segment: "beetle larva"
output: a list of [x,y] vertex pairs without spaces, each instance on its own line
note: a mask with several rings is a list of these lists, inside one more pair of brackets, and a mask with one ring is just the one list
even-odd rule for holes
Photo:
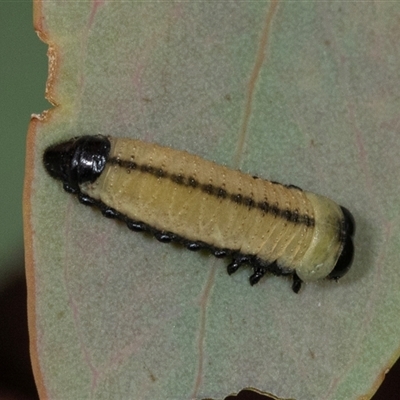
[[131,230],[151,232],[161,242],[179,242],[190,250],[208,249],[217,257],[229,256],[232,260],[227,269],[230,275],[247,262],[254,269],[249,282],[254,286],[267,271],[276,275],[289,275],[293,277],[292,290],[297,293],[303,282],[311,282],[322,278],[337,279],[343,276],[352,265],[354,221],[350,212],[327,198],[300,189],[265,180],[222,166],[186,152],[136,140],[99,136],[81,136],[47,148],[43,159],[45,167],[51,176],[62,181],[65,190],[76,195],[81,203],[98,207],[105,216],[124,221]]

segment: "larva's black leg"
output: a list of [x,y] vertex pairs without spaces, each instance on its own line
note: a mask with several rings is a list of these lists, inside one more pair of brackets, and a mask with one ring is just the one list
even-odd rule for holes
[[218,258],[222,258],[228,255],[228,252],[226,250],[222,249],[215,249],[213,252],[214,256]]
[[146,226],[143,223],[131,220],[127,220],[126,224],[129,229],[136,232],[141,232],[146,230]]
[[101,209],[102,214],[107,218],[118,218],[119,214],[117,211],[112,208],[106,207],[108,208],[105,208]]
[[272,272],[271,273],[276,275],[280,275],[282,274],[281,270],[278,265],[276,260],[268,264],[266,268],[267,268],[268,272]]
[[259,282],[260,279],[264,276],[267,271],[265,268],[259,267],[254,267],[253,271],[254,271],[252,275],[251,275],[249,279],[251,286],[252,286]]
[[235,260],[233,260],[227,267],[227,271],[229,275],[233,274],[234,273],[238,270],[242,263]]
[[174,234],[173,234],[169,232],[160,231],[160,232],[155,233],[154,236],[157,240],[163,243],[170,243],[174,238]]
[[191,251],[196,251],[201,250],[204,246],[197,242],[189,242],[186,244],[186,248]]
[[245,256],[241,256],[234,258],[232,262],[227,266],[227,271],[229,275],[230,275],[236,272],[243,263],[249,262],[249,258]]
[[80,203],[86,205],[91,206],[96,204],[96,201],[92,198],[89,196],[85,195],[81,193],[78,195],[78,199]]
[[297,274],[294,272],[293,276],[293,280],[292,287],[293,292],[297,294],[299,291],[301,287],[303,281],[299,278]]
[[73,194],[79,193],[78,192],[78,190],[74,187],[67,183],[64,183],[63,185],[63,189],[67,192]]

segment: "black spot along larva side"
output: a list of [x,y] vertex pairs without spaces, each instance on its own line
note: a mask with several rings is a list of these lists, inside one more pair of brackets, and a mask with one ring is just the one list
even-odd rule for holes
[[[47,148],[43,157],[45,168],[53,178],[61,180],[66,191],[76,194],[81,203],[98,207],[106,217],[121,219],[132,231],[145,231],[154,235],[161,242],[179,242],[191,251],[207,249],[217,257],[230,257],[233,261],[226,267],[229,274],[234,273],[242,264],[249,264],[254,268],[249,282],[254,286],[267,272],[277,275],[291,275],[293,279],[292,289],[297,293],[303,281],[312,281],[322,278],[338,279],[348,271],[353,257],[352,236],[354,232],[354,221],[349,211],[326,198],[302,190],[295,186],[279,184],[229,169],[188,153],[136,140],[97,136],[82,136]],[[116,187],[109,182],[124,182],[124,189]]]

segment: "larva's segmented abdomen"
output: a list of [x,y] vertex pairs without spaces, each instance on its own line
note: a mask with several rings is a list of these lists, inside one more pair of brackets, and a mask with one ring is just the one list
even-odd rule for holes
[[267,262],[277,261],[283,267],[294,269],[298,261],[303,255],[310,242],[314,226],[313,209],[305,193],[298,189],[290,188],[229,169],[185,152],[181,152],[156,145],[132,140],[111,139],[111,149],[103,175],[94,183],[81,188],[84,193],[112,207],[133,220],[139,220],[159,230],[172,232],[189,240],[204,242],[214,247],[256,256]]
[[96,136],[83,136],[48,148],[44,155],[44,164],[50,175],[62,181],[66,190],[77,195],[82,203],[99,207],[105,216],[116,217],[126,222],[131,229],[151,231],[161,241],[178,241],[192,250],[208,248],[217,256],[231,255],[233,261],[228,267],[228,272],[233,274],[244,262],[253,265],[254,272],[250,279],[251,284],[256,283],[268,271],[278,274],[293,274],[293,291],[298,292],[302,281],[311,281],[326,277],[337,279],[346,273],[351,264],[353,253],[352,236],[355,228],[350,212],[327,198],[290,186],[268,181],[242,173],[203,159],[189,153],[135,140]]

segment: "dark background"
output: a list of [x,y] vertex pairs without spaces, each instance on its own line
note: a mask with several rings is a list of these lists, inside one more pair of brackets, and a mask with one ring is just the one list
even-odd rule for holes
[[[23,184],[25,149],[25,140],[31,113],[39,113],[51,106],[44,98],[44,93],[47,74],[47,46],[39,40],[33,29],[31,0],[0,1],[0,50],[1,54],[0,73],[0,133],[1,137],[0,156],[0,180],[1,187],[0,206],[1,213],[0,232],[0,400],[32,400],[38,398],[32,374],[29,357],[26,300],[26,284],[24,274],[21,201]],[[400,400],[400,363],[397,362],[374,397],[373,400]],[[243,391],[237,397],[230,396],[225,400],[265,400],[270,398],[248,391]]]

